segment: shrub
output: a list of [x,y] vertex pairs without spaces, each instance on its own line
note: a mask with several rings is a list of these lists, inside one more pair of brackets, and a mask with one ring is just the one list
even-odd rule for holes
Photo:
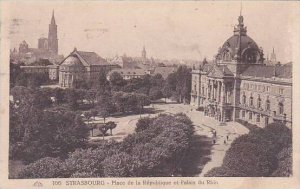
[[19,178],[53,178],[64,177],[65,175],[65,167],[63,161],[62,162],[59,158],[55,158],[48,157],[37,160],[37,161],[26,166],[25,167],[19,174]]
[[252,129],[249,133],[238,138],[234,141],[229,149],[226,153],[223,162],[222,166],[211,170],[204,176],[232,176],[230,177],[238,176],[242,177],[246,176],[249,177],[272,176],[288,176],[292,174],[291,168],[292,166],[292,160],[291,149],[287,150],[291,145],[291,132],[288,128],[283,125],[278,124],[274,123],[269,125],[263,129]]

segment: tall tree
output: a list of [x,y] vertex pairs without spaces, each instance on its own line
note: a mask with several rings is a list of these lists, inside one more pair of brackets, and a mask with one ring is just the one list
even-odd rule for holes
[[187,68],[187,66],[180,66],[177,71],[176,73],[177,79],[176,88],[176,92],[178,99],[179,102],[181,103],[185,103],[189,102],[190,98],[191,82],[191,69]]
[[119,91],[122,87],[126,85],[126,81],[123,78],[120,73],[116,72],[114,72],[110,74],[110,80],[109,78],[110,84],[111,86],[114,91]]
[[112,135],[112,130],[116,128],[117,124],[114,122],[110,121],[106,123],[106,127],[110,130],[111,137]]

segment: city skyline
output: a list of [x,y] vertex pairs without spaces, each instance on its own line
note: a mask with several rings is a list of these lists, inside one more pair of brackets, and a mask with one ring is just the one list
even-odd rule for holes
[[[33,12],[27,11],[20,16],[20,7],[24,10],[29,9],[31,2],[22,3],[22,6],[11,5],[13,10],[11,18],[10,27],[11,48],[17,48],[19,44],[24,40],[28,43],[30,47],[37,47],[37,38],[46,37],[53,9],[55,12],[55,16],[58,27],[59,53],[66,55],[72,51],[75,46],[79,49],[90,51],[94,51],[105,57],[112,57],[116,55],[141,56],[141,52],[144,44],[146,48],[148,57],[167,59],[190,59],[201,60],[205,57],[212,60],[217,50],[223,43],[224,38],[227,38],[233,34],[233,28],[237,23],[237,18],[240,12],[240,2],[189,2],[185,3],[174,2],[172,6],[163,6],[164,2],[160,3],[161,7],[156,3],[130,3],[137,6],[129,6],[124,2],[115,2],[113,7],[109,2],[89,2],[84,4],[78,3],[85,7],[83,8],[71,4],[67,2],[51,4],[34,2],[38,10]],[[245,24],[249,30],[249,36],[255,40],[263,49],[266,57],[271,54],[273,47],[278,60],[284,63],[292,60],[292,41],[291,34],[282,39],[282,33],[287,33],[291,32],[291,25],[288,21],[293,14],[287,11],[290,4],[280,3],[272,3],[269,7],[268,2],[261,2],[262,6],[257,8],[257,3],[243,2],[243,8],[242,13],[245,19]],[[272,20],[265,16],[263,10],[267,4],[268,14],[272,13]],[[220,10],[228,8],[232,10],[227,14]],[[78,16],[71,16],[74,11],[78,12]],[[278,27],[280,21],[280,27]]]

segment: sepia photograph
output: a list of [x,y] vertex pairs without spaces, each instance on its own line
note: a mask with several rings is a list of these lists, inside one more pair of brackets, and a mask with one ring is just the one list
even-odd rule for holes
[[[202,180],[205,185],[218,185],[218,178],[243,177],[293,178],[295,174],[295,142],[293,135],[295,131],[293,108],[294,77],[293,69],[295,62],[295,39],[299,38],[299,33],[295,33],[296,13],[299,9],[299,4],[280,1],[199,1],[176,2],[168,1],[112,1],[12,1],[1,4],[1,37],[1,43],[5,40],[6,48],[1,47],[1,64],[7,66],[7,72],[1,69],[1,77],[7,76],[7,80],[1,79],[1,83],[7,82],[7,97],[1,105],[7,111],[6,122],[1,118],[1,127],[8,128],[0,137],[5,136],[7,144],[6,160],[7,174],[3,176],[10,182],[35,179],[30,186],[43,187],[43,182],[36,179],[73,179],[53,181],[53,185],[93,185],[123,185],[117,181],[108,183],[100,180],[84,181],[75,179],[94,178],[177,178],[180,185],[201,185],[202,179],[194,183],[187,178],[214,178],[214,180]],[[143,180],[141,186],[168,186],[167,180]]]

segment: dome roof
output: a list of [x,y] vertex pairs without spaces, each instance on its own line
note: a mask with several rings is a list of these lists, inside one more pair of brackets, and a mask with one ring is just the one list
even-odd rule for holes
[[227,51],[231,52],[232,57],[235,57],[238,51],[239,46],[240,44],[240,49],[242,53],[246,48],[253,48],[259,51],[259,48],[255,41],[248,36],[246,35],[240,35],[242,36],[237,35],[233,35],[233,36],[226,40],[222,46],[219,53],[224,53],[222,52]]
[[225,62],[235,60],[239,62],[250,63],[260,63],[264,60],[263,57],[263,52],[261,48],[259,48],[255,41],[248,36],[247,35],[247,27],[244,26],[243,20],[243,16],[239,16],[238,20],[238,24],[234,28],[234,35],[225,41],[221,48],[220,48],[216,57],[217,61],[219,60]]
[[77,56],[73,55],[72,55],[68,57],[62,62],[62,64],[60,65],[65,66],[70,66],[68,67],[73,66],[82,66],[82,64],[80,60]]

